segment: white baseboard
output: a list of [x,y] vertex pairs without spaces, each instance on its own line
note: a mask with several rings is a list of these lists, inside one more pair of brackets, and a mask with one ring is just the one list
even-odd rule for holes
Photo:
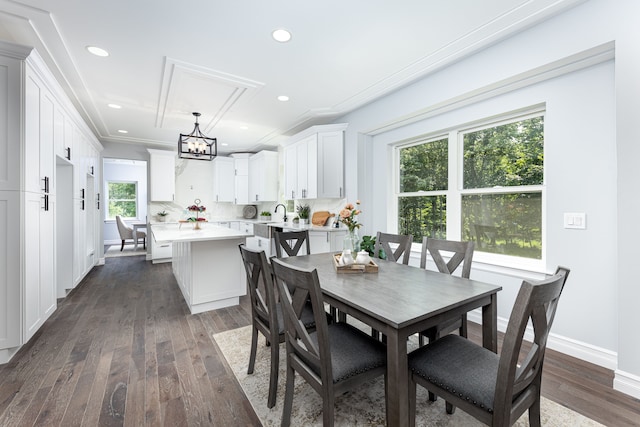
[[[552,333],[550,333],[547,344],[548,348],[591,363],[613,370],[617,370],[617,353],[612,351],[595,346],[566,337]],[[468,320],[482,325],[481,310],[474,310],[468,314]],[[508,324],[508,319],[498,317],[498,331],[505,332]],[[525,335],[525,340],[532,341],[533,337],[533,330],[531,326],[528,326]]]
[[620,370],[615,370],[615,375],[613,385],[614,389],[631,396],[640,399],[640,377]]

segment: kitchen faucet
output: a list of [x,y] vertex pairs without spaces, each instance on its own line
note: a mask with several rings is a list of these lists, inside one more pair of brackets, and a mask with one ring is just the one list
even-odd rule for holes
[[283,222],[287,222],[286,209],[285,205],[283,204],[277,204],[275,208],[274,213],[277,213],[277,210],[279,206],[282,206],[284,210],[284,213]]

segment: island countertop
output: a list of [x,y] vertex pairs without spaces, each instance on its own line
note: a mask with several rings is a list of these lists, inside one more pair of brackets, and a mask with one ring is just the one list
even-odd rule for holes
[[171,223],[167,224],[153,224],[151,228],[153,237],[156,242],[182,242],[199,241],[224,240],[241,238],[254,236],[252,233],[247,233],[243,231],[219,226],[209,223],[201,224],[202,229],[198,230],[193,230],[193,224],[189,223],[180,224]]

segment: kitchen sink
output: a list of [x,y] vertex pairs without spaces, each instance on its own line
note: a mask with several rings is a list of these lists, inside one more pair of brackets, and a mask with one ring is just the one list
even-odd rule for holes
[[283,228],[278,226],[269,225],[269,223],[254,223],[254,235],[260,237],[271,239],[274,231],[279,231],[279,232],[283,231]]

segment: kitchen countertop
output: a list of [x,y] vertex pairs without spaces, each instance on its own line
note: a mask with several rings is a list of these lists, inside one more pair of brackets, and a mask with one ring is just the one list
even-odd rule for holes
[[156,242],[181,242],[198,241],[221,240],[235,239],[245,237],[251,237],[253,234],[242,231],[216,225],[206,222],[201,224],[202,229],[194,231],[192,223],[176,224],[178,223],[154,223],[152,229],[152,234]]
[[316,231],[327,232],[332,232],[344,231],[348,230],[344,227],[337,228],[330,226],[318,226],[311,224],[302,225],[298,225],[287,222],[268,222],[267,225],[271,227],[278,227],[284,230],[295,230],[293,231],[302,230]]

